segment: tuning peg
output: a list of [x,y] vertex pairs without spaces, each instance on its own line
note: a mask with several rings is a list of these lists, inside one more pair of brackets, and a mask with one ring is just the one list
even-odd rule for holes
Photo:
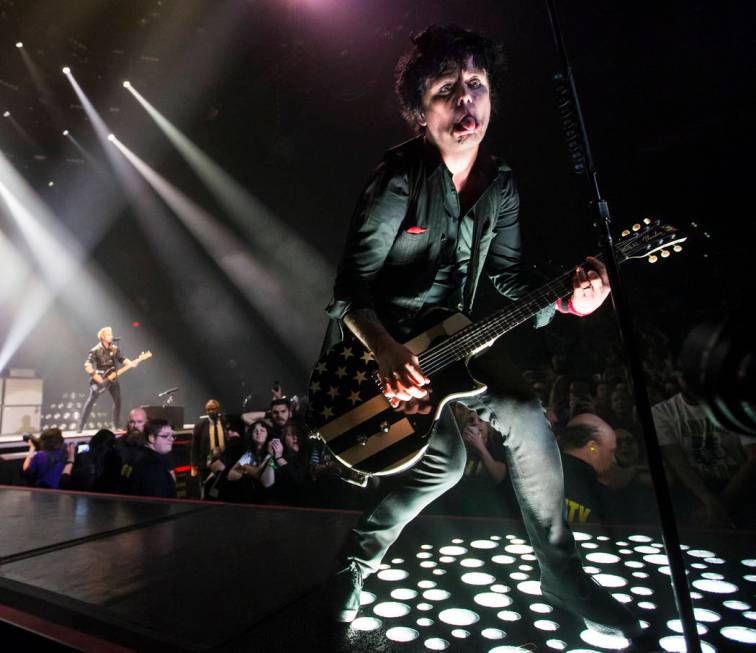
[[682,251],[683,250],[682,246],[678,245],[676,245],[673,247],[673,251],[678,253]]
[[648,258],[649,263],[655,263],[658,261],[658,257],[655,255],[650,255]]
[[632,226],[632,231],[636,232],[640,230],[641,229],[641,225],[637,223]]
[[651,224],[652,220],[649,218],[647,217],[643,219],[643,223],[647,225]]
[[622,231],[621,235],[622,237],[626,237],[630,235],[631,234],[630,230],[626,229]]
[[669,250],[663,249],[660,252],[661,257],[666,258],[670,256],[670,254]]

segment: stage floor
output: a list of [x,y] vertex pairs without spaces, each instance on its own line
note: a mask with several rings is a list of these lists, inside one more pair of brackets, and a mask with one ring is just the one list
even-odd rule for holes
[[[520,524],[512,521],[429,516],[416,519],[389,553],[384,570],[366,581],[361,617],[350,626],[332,626],[323,614],[322,587],[341,542],[358,517],[351,512],[146,500],[13,488],[0,489],[0,620],[21,625],[85,651],[292,651],[306,648],[333,651],[600,651],[621,649],[624,641],[598,638],[569,615],[553,608],[539,597],[537,566]],[[756,554],[753,534],[687,533],[683,534],[696,608],[707,650],[746,651],[755,636]],[[637,650],[681,650],[666,564],[657,533],[642,529],[614,531],[611,536],[581,528],[577,535],[587,569],[648,623],[645,642]]]

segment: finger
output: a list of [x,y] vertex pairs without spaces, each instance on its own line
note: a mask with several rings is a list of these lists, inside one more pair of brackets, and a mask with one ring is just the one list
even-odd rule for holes
[[408,388],[397,381],[395,391],[395,397],[403,401],[408,401],[412,399],[412,395],[410,393]]
[[587,283],[587,277],[585,271],[582,267],[577,267],[576,272],[573,278],[573,288],[577,290],[585,287]]
[[602,290],[603,283],[599,275],[594,270],[589,270],[587,274],[588,281],[593,291],[598,293]]
[[412,383],[420,386],[428,383],[429,381],[422,373],[419,367],[419,364],[413,363],[406,363],[405,367],[408,376]]
[[586,259],[591,265],[591,266],[599,275],[601,279],[603,284],[608,287],[610,286],[609,278],[606,266],[602,261],[595,257],[590,256]]

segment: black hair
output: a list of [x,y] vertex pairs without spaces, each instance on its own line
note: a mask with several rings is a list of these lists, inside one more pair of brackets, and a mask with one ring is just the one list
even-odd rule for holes
[[441,76],[445,71],[465,66],[470,56],[476,68],[486,71],[489,81],[492,107],[495,107],[498,96],[498,84],[505,71],[505,59],[502,47],[481,35],[454,25],[431,25],[418,35],[412,36],[414,47],[399,59],[395,71],[396,75],[395,90],[398,96],[402,115],[416,131],[423,132],[418,122],[423,110],[422,101],[429,82]]
[[149,419],[146,423],[144,429],[144,436],[147,443],[149,442],[149,436],[157,436],[162,429],[167,426],[172,428],[172,424],[168,420],[159,418]]
[[276,405],[286,405],[291,412],[292,407],[290,399],[283,397],[282,398],[278,398],[271,400],[269,408],[272,409]]

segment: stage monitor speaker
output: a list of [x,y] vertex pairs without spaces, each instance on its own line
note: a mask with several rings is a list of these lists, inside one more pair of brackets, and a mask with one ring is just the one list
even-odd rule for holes
[[174,429],[184,429],[184,410],[183,406],[164,406],[146,405],[141,407],[146,411],[148,419],[164,419],[168,421],[173,425]]
[[2,424],[0,428],[0,433],[8,435],[13,434],[20,435],[26,433],[38,434],[40,430],[41,412],[41,406],[9,406],[5,405],[2,411]]
[[4,396],[3,403],[7,406],[18,406],[41,405],[43,396],[43,383],[42,379],[19,378],[6,378],[5,383]]

